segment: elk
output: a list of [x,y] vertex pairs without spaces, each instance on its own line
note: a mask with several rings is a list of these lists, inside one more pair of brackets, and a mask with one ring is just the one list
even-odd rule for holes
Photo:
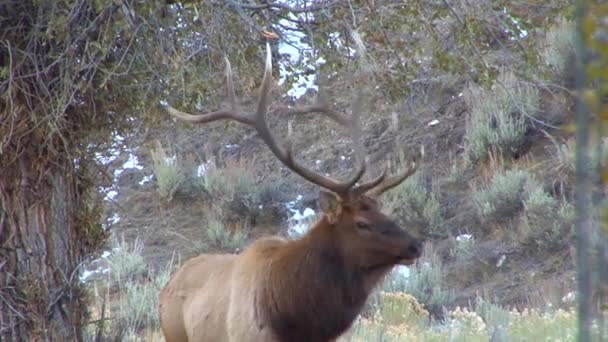
[[256,112],[250,113],[237,110],[230,62],[226,59],[227,87],[231,108],[198,115],[187,114],[168,106],[170,115],[192,123],[206,123],[217,120],[230,119],[254,127],[259,136],[278,160],[296,174],[322,188],[319,199],[322,215],[314,226],[301,238],[290,240],[278,236],[262,237],[253,242],[239,254],[202,254],[188,260],[172,276],[159,295],[160,320],[163,334],[168,342],[197,341],[221,342],[262,341],[267,342],[297,341],[315,342],[334,341],[350,327],[362,309],[371,291],[393,267],[400,264],[411,265],[421,255],[422,242],[381,212],[376,197],[399,184],[415,172],[417,163],[413,162],[403,171],[388,178],[385,171],[367,182],[359,183],[366,169],[360,135],[361,96],[354,100],[351,117],[346,118],[323,104],[290,109],[295,113],[323,113],[349,128],[358,162],[353,174],[344,182],[312,171],[294,160],[290,144],[282,144],[270,131],[266,118],[272,80],[270,47],[267,43],[265,67]]

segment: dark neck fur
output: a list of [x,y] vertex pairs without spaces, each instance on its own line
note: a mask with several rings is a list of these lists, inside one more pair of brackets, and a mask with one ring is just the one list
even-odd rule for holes
[[348,264],[337,243],[334,229],[323,219],[311,231],[299,240],[290,242],[276,253],[272,258],[272,264],[267,283],[263,286],[259,298],[263,304],[258,307],[260,313],[271,326],[279,341],[310,341],[319,342],[330,341],[338,337],[349,328],[363,307],[371,289],[364,273],[356,267]]

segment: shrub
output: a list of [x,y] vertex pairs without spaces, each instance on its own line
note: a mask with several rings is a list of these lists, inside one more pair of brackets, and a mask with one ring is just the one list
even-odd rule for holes
[[468,235],[462,235],[452,240],[453,244],[452,254],[458,262],[465,262],[469,260],[474,256],[475,252],[475,241],[472,236]]
[[574,174],[576,167],[575,162],[576,164],[575,153],[575,140],[572,138],[567,140],[567,141],[556,146],[556,157],[560,164],[560,169],[564,169],[566,173],[570,174]]
[[506,337],[506,333],[509,326],[510,318],[510,312],[495,304],[489,302],[479,297],[477,297],[475,305],[475,312],[482,318],[486,325],[489,335],[501,335],[503,341]]
[[[576,169],[576,143],[574,138],[571,138],[561,143],[554,141],[556,148],[556,157],[559,163],[558,167],[567,173],[573,175]],[[603,140],[598,148],[590,150],[588,155],[589,161],[588,168],[593,169],[599,166],[597,164],[604,165],[608,162],[608,142]]]
[[409,277],[399,283],[402,287],[401,291],[412,295],[431,313],[436,315],[441,313],[442,309],[452,303],[454,297],[454,293],[444,287],[443,273],[444,274],[443,268],[440,262],[437,258],[431,258],[429,261],[423,262],[411,267]]
[[174,158],[170,158],[168,157],[159,141],[156,142],[156,147],[150,150],[151,157],[153,162],[153,167],[159,194],[164,198],[171,200],[176,192],[184,183],[186,178],[183,171]]
[[140,331],[145,328],[155,328],[159,327],[160,323],[158,308],[158,294],[170,278],[170,266],[166,270],[156,275],[151,281],[146,283],[133,281],[129,281],[125,283],[121,297],[119,301],[119,318],[126,329],[126,336],[135,336]]
[[402,324],[409,325],[421,325],[428,320],[429,313],[412,295],[400,292],[381,292],[380,295],[379,314],[382,318],[383,323],[397,326]]
[[240,231],[231,232],[227,230],[223,223],[219,220],[212,218],[214,219],[209,220],[208,225],[206,232],[206,235],[209,241],[209,243],[224,250],[227,250],[233,252],[240,248],[245,244],[246,238],[245,234]]
[[423,183],[421,174],[415,174],[395,188],[386,192],[383,196],[381,202],[387,213],[398,217],[409,224],[414,224],[424,229],[433,233],[443,233],[444,224],[444,220],[440,204],[435,194],[428,190]]
[[468,144],[466,148],[465,157],[468,164],[485,159],[488,151],[492,148],[506,154],[518,152],[525,142],[525,135],[528,129],[528,122],[526,115],[533,116],[538,109],[540,100],[538,90],[530,85],[517,83],[510,74],[504,74],[491,92],[480,89],[472,88],[466,98],[469,102],[470,116],[466,126],[466,137]]
[[112,253],[107,259],[111,286],[119,286],[139,276],[144,275],[147,271],[147,266],[142,254],[143,250],[143,245],[139,239],[135,239],[134,243],[130,245],[122,238],[117,244]]
[[200,177],[200,183],[203,189],[213,196],[223,206],[227,203],[238,201],[244,204],[249,208],[255,207],[259,200],[259,192],[256,183],[255,176],[253,173],[252,161],[243,159],[236,160],[232,159],[226,159],[226,166],[220,169],[212,163],[205,172]]
[[478,190],[473,193],[473,201],[477,208],[481,218],[485,220],[501,220],[507,217],[511,217],[523,207],[523,202],[526,197],[525,190],[527,183],[533,182],[528,172],[521,170],[510,170],[506,172],[494,175],[489,185],[484,188]]
[[[92,317],[94,321],[85,328],[84,333],[85,341],[106,340],[126,341],[161,340],[156,332],[159,327],[158,294],[170,278],[173,262],[169,263],[166,268],[157,273],[151,273],[141,254],[144,245],[137,238],[131,247],[123,240],[111,255],[107,258],[109,269],[109,283],[105,283],[102,279],[90,284],[88,289],[92,291],[93,304]],[[147,277],[124,276],[145,273]]]
[[568,61],[574,56],[576,51],[575,46],[575,42],[576,34],[574,22],[563,20],[558,20],[556,24],[549,28],[546,35],[546,44],[541,53],[546,65],[557,74],[563,74],[565,73]]
[[540,238],[546,230],[547,228],[552,226],[554,222],[557,205],[557,201],[542,189],[535,189],[525,201],[524,199],[524,212],[520,228],[525,241]]
[[553,198],[542,189],[537,189],[530,194],[529,198],[524,201],[524,212],[522,216],[519,228],[520,234],[520,240],[527,243],[533,243],[538,246],[566,245],[572,240],[573,236],[575,215],[574,208],[571,204],[565,201],[560,202]]

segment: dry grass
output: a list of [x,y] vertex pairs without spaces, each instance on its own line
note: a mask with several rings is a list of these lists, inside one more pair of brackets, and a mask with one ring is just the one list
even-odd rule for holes
[[[168,280],[173,268],[172,262],[159,272],[153,274],[148,265],[142,264],[147,277],[141,275],[142,245],[138,242],[134,247],[122,242],[108,258],[107,265],[109,269],[108,276],[94,281],[88,284],[87,289],[92,299],[90,303],[91,322],[85,328],[84,334],[87,341],[92,341],[99,338],[103,341],[117,340],[130,342],[141,341],[162,341],[159,330],[158,293]],[[124,266],[137,264],[137,268],[131,268]],[[117,273],[121,277],[116,277]]]

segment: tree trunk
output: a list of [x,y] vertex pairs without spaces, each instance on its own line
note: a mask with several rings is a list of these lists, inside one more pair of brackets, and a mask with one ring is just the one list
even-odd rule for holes
[[44,158],[28,156],[25,152],[10,168],[0,169],[0,341],[82,341],[81,326],[86,309],[79,281],[79,265],[85,252],[87,238],[84,229],[78,224],[80,215],[80,198],[78,176],[71,160],[40,160]]

